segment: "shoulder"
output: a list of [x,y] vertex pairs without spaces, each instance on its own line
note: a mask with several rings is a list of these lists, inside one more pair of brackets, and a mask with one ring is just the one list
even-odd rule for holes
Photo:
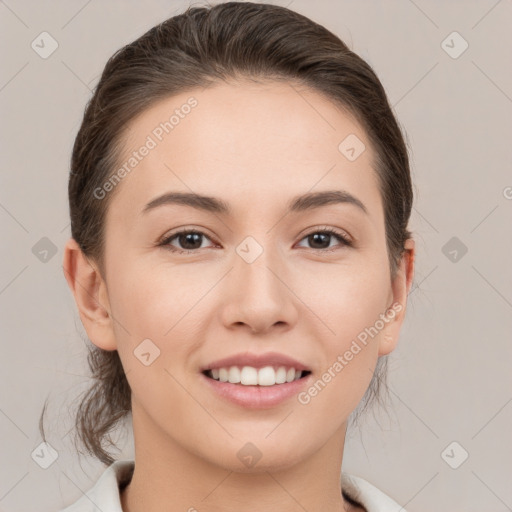
[[341,477],[341,487],[343,492],[350,498],[363,506],[367,512],[406,512],[406,510],[390,497],[373,485],[364,479],[354,475],[342,472]]
[[101,475],[92,488],[84,494],[76,501],[58,512],[96,512],[100,510],[103,512],[122,512],[120,497],[120,488],[124,487],[132,478],[134,466],[134,460],[127,459],[113,462]]

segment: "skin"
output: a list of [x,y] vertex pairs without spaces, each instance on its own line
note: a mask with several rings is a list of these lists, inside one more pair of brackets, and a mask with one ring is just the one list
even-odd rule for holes
[[[136,467],[131,483],[121,495],[124,512],[203,510],[214,512],[261,510],[272,512],[365,510],[352,507],[341,496],[339,480],[348,417],[366,392],[379,356],[389,354],[396,346],[413,277],[415,241],[409,240],[395,280],[391,278],[385,239],[384,210],[372,164],[374,154],[365,133],[355,120],[316,92],[288,84],[236,82],[188,92],[159,102],[133,120],[125,138],[125,157],[141,146],[156,127],[193,95],[199,103],[117,186],[106,217],[105,273],[102,277],[95,262],[86,259],[72,238],[65,247],[64,270],[90,341],[104,350],[118,350],[131,388]],[[199,377],[200,366],[235,353],[277,351],[294,357],[310,366],[316,381],[347,350],[359,333],[373,324],[395,302],[403,307],[306,406],[294,398],[266,410],[250,410],[220,399]],[[165,205],[142,215],[145,204],[167,191],[195,192],[224,199],[235,213],[231,216],[205,212],[182,205]],[[368,215],[352,204],[332,204],[300,213],[286,213],[285,206],[291,198],[304,193],[344,188],[365,204]],[[177,249],[193,249],[194,253],[180,254],[156,245],[161,238],[179,229],[194,228],[206,234],[195,244],[175,238],[170,244]],[[352,163],[337,148],[348,134],[357,134],[367,149]],[[334,237],[316,243],[306,236],[330,226],[351,236],[355,246],[345,246]],[[235,250],[248,235],[254,238],[264,251],[253,263],[247,263]],[[147,337],[160,349],[160,356],[148,367],[132,353]],[[249,441],[263,454],[255,466],[246,468],[236,454]]]

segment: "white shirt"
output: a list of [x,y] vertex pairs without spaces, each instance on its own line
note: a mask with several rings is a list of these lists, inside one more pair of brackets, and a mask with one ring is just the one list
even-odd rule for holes
[[[120,490],[129,483],[132,477],[135,464],[135,460],[119,460],[112,463],[103,473],[93,487],[73,504],[60,511],[61,512],[122,512],[120,497]],[[346,495],[364,507],[367,512],[407,512],[401,506],[381,491],[362,478],[342,472],[341,477],[341,487]]]

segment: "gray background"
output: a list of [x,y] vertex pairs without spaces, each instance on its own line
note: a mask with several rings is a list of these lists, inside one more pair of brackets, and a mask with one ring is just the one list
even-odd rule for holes
[[[512,241],[512,132],[511,1],[456,1],[396,0],[381,2],[283,0],[277,4],[287,5],[329,28],[372,65],[381,80],[408,136],[416,195],[411,224],[418,246],[416,277],[399,346],[390,359],[390,400],[386,413],[369,414],[361,430],[352,430],[347,441],[343,470],[367,478],[411,512],[438,511],[512,511],[512,448],[510,438],[512,418],[512,274],[511,267]],[[68,1],[39,2],[0,0],[1,74],[0,78],[1,154],[0,221],[2,229],[0,284],[2,358],[0,364],[2,380],[0,407],[0,511],[54,511],[75,500],[91,487],[105,467],[92,459],[75,455],[72,442],[73,401],[88,385],[84,331],[62,272],[62,248],[70,235],[67,199],[67,179],[71,149],[86,103],[107,59],[119,48],[163,20],[182,11],[189,1]],[[35,461],[45,457],[38,429],[39,413],[49,393],[48,440],[59,456],[46,470]],[[45,30],[59,43],[56,51],[44,60],[30,45]],[[132,457],[129,427],[117,437],[123,450],[117,457]],[[454,59],[466,40],[469,47]],[[461,465],[465,451],[470,455]]]

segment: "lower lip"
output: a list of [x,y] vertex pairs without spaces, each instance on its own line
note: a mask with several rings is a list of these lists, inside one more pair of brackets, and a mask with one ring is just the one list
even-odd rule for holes
[[240,384],[233,384],[226,382],[221,382],[208,377],[201,373],[200,375],[217,394],[233,403],[243,407],[255,409],[264,409],[276,406],[293,396],[298,394],[309,382],[312,375],[311,373],[304,377],[289,383],[279,384],[271,386],[265,386],[253,385],[247,386]]

